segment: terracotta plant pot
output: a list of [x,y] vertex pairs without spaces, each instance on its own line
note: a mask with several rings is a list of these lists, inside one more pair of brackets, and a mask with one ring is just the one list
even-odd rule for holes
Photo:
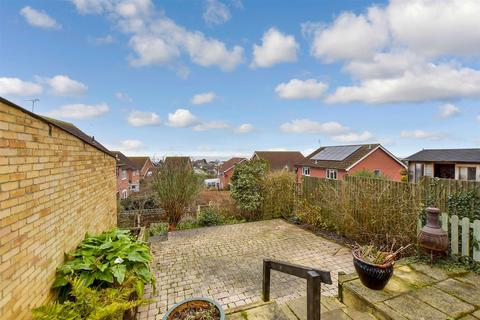
[[207,298],[191,298],[182,301],[176,304],[171,308],[163,318],[163,320],[171,320],[176,313],[190,308],[201,307],[212,305],[218,309],[219,313],[219,320],[225,320],[225,315],[224,311],[221,306],[217,301]]
[[382,265],[378,265],[374,264],[364,261],[358,257],[355,251],[352,252],[353,258],[353,263],[356,270],[363,285],[373,290],[382,290],[387,284],[393,274],[393,270],[394,262]]

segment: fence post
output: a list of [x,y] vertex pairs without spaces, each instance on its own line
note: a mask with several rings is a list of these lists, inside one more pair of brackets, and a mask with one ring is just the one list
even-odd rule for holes
[[307,273],[311,276],[307,280],[307,320],[320,320],[321,308],[320,296],[321,294],[321,277],[316,271],[310,271]]
[[441,217],[442,225],[442,229],[447,232],[448,232],[448,214],[446,212],[442,212]]
[[268,301],[270,300],[270,279],[271,269],[270,267],[271,263],[270,261],[265,259],[263,262],[263,274],[262,291],[263,301],[267,302]]
[[459,222],[458,216],[454,215],[450,217],[451,225],[451,251],[453,255],[454,255],[458,254],[459,250],[458,245],[458,220]]
[[462,256],[469,256],[470,254],[469,244],[470,240],[470,223],[469,218],[465,217],[463,218],[462,219]]
[[475,220],[473,223],[473,238],[475,241],[475,242],[473,246],[473,260],[480,262],[480,220]]

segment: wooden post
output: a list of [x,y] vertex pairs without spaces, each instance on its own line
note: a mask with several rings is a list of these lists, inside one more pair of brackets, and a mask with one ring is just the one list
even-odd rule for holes
[[470,223],[469,218],[465,217],[462,220],[462,256],[469,256],[470,254],[470,249],[469,245],[470,239]]
[[458,220],[459,222],[458,216],[454,215],[450,217],[451,225],[451,251],[453,255],[457,255],[459,252],[458,239]]
[[473,260],[480,262],[480,220],[475,220],[473,223],[473,239],[476,240],[476,245],[473,246]]
[[270,286],[271,268],[271,264],[270,260],[265,259],[263,262],[263,272],[262,293],[262,300],[266,302],[270,300]]
[[321,308],[321,304],[320,299],[321,291],[320,287],[321,279],[320,275],[314,271],[308,271],[309,276],[307,279],[307,320],[320,320]]

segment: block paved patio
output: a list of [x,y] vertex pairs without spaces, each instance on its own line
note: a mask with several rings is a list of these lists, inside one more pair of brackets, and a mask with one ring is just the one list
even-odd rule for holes
[[[154,295],[151,288],[147,286],[145,298],[153,299],[151,304],[140,307],[138,319],[160,319],[172,305],[186,298],[197,296],[205,296],[215,299],[221,303],[225,309],[237,307],[261,300],[262,274],[262,262],[265,257],[325,270],[332,272],[333,285],[322,285],[322,295],[336,295],[338,274],[339,270],[348,273],[353,271],[352,259],[349,249],[304,230],[280,219],[265,221],[194,229],[190,230],[170,232],[167,241],[152,243],[152,247],[157,285],[157,290]],[[271,297],[281,303],[307,294],[305,280],[277,272],[272,270],[271,287]]]

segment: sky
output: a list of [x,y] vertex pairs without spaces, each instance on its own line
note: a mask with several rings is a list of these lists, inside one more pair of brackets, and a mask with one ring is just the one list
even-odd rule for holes
[[158,157],[178,155],[224,159],[233,156],[251,156],[255,150],[297,150],[306,154],[322,145],[381,143],[395,155],[404,157],[426,148],[479,148],[480,141],[480,1],[476,0],[309,1],[239,0],[51,0],[3,0],[0,4],[0,96],[31,110],[31,99],[37,99],[34,112],[71,122],[112,150],[119,150],[128,155],[148,155]]

